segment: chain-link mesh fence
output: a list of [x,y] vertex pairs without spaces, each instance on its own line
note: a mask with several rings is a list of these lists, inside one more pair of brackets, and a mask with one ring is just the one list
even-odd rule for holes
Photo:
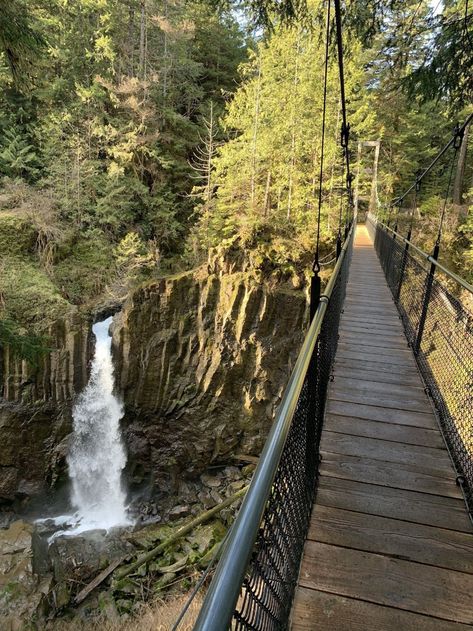
[[462,485],[470,513],[473,512],[473,315],[462,303],[461,299],[441,282],[439,273],[426,257],[416,257],[408,243],[371,218],[367,223],[389,286],[394,297],[405,328],[408,341],[414,351],[422,376],[436,407],[442,430],[459,475],[459,481]]
[[272,631],[287,629],[288,621],[298,577],[299,567],[315,496],[319,461],[319,447],[328,383],[337,346],[339,321],[344,299],[354,231],[352,231],[349,248],[340,268],[299,398],[271,492],[266,507],[234,616],[232,628],[242,630]]

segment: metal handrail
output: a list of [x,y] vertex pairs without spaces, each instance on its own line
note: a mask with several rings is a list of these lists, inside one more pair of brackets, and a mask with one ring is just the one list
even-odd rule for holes
[[444,274],[452,279],[459,284],[465,289],[472,293],[473,293],[473,286],[461,277],[444,266],[433,257],[422,250],[410,241],[384,223],[369,213],[368,218],[372,223],[380,225],[386,230],[396,236],[396,238],[406,244],[420,256],[430,263],[439,268]]
[[263,515],[271,490],[298,401],[332,293],[344,259],[347,253],[354,228],[353,222],[329,281],[322,295],[316,312],[304,341],[261,455],[248,491],[230,532],[219,563],[194,627],[194,631],[221,631],[229,628],[244,577],[258,533]]

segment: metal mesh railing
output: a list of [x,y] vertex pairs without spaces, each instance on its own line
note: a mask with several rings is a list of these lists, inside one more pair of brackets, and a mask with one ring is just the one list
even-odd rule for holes
[[233,628],[244,630],[286,629],[298,576],[300,562],[308,528],[315,495],[319,458],[319,448],[327,389],[338,340],[338,328],[345,291],[349,261],[347,255],[338,274],[300,395],[287,440],[282,455],[243,585],[242,594],[235,611]]
[[[458,481],[462,486],[469,511],[473,513],[473,315],[456,295],[437,277],[436,262],[393,231],[371,217],[367,223],[389,286],[394,297],[405,328],[407,339],[414,351],[419,368],[437,411],[442,430],[459,475]],[[454,290],[464,290],[454,275],[450,273],[449,280]]]
[[[302,554],[316,492],[319,458],[319,448],[327,389],[337,346],[339,322],[344,299],[354,233],[353,227],[346,240],[335,269],[320,302],[279,409],[277,417],[246,498],[231,532],[195,629],[228,629],[270,631],[287,629]],[[272,467],[268,493],[264,492],[261,480]],[[257,517],[258,505],[263,508]],[[250,532],[256,524],[254,536]]]

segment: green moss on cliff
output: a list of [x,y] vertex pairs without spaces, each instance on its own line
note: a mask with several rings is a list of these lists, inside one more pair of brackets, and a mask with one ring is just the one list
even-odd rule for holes
[[48,323],[69,313],[72,306],[62,297],[57,288],[47,275],[34,262],[17,257],[5,257],[2,261],[2,273],[0,279],[0,293],[2,294],[5,306],[5,316],[10,318],[24,326],[40,330]]

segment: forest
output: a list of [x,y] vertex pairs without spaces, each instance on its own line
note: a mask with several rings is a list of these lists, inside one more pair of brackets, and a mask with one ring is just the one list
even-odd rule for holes
[[[121,298],[129,287],[150,277],[193,267],[204,261],[210,248],[238,244],[258,266],[264,262],[289,270],[306,268],[314,245],[322,96],[323,58],[323,19],[318,1],[307,5],[304,18],[290,22],[275,14],[259,25],[253,9],[186,1],[109,2],[101,0],[71,2],[15,2],[2,2],[0,83],[1,263],[1,339],[16,339],[26,354],[39,342],[33,337],[74,304],[91,309],[105,295]],[[451,0],[436,8],[430,2],[367,3],[369,30],[360,23],[357,2],[347,3],[349,34],[346,75],[352,141],[381,140],[377,199],[384,209],[413,179],[471,110],[471,23],[463,2]],[[449,207],[446,239],[455,246],[442,254],[461,274],[472,277],[471,218],[468,214],[473,175],[466,159],[469,136],[466,132]],[[324,172],[321,235],[327,252],[336,234],[339,210],[337,193],[342,178],[339,145],[340,110],[336,85],[336,59],[332,55],[329,70],[326,167]],[[421,244],[430,249],[447,176],[445,168],[420,198],[415,215]],[[371,187],[370,177],[363,178],[360,187]]]
[[[441,387],[456,389],[442,400],[445,408],[460,416],[471,410],[471,326],[473,257],[473,4],[466,0],[346,0],[339,2],[343,32],[344,94],[340,90],[340,30],[331,12],[334,0],[0,0],[0,432],[0,553],[6,559],[0,571],[0,623],[12,629],[98,629],[110,614],[110,629],[136,629],[135,621],[169,630],[203,569],[214,561],[249,484],[307,332],[314,271],[326,288],[356,214],[363,225],[367,215],[406,237],[450,271],[429,314],[445,322],[419,326],[418,338],[432,336],[425,363]],[[404,385],[395,361],[386,377],[391,392]],[[420,380],[407,410],[421,414],[419,398],[429,388]],[[405,272],[406,248],[398,285],[416,286],[416,269]],[[471,423],[459,432],[471,461]],[[458,357],[437,369],[431,368],[455,345]],[[412,301],[420,303],[432,289],[433,273]],[[438,447],[423,416],[416,430]],[[310,353],[324,352],[319,341]]]

